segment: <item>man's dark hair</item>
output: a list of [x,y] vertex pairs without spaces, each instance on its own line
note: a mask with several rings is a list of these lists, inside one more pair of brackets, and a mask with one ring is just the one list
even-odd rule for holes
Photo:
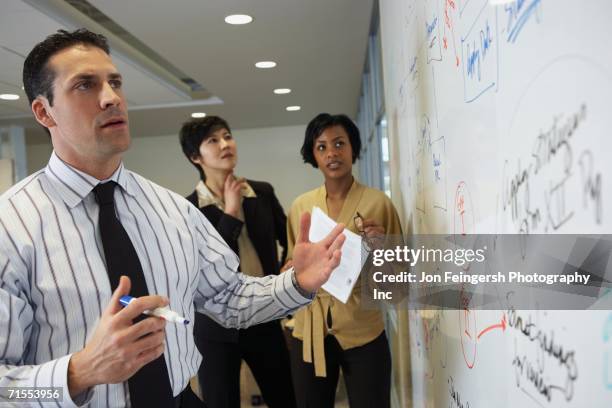
[[355,163],[361,151],[361,143],[359,129],[347,115],[341,114],[331,115],[328,113],[321,113],[311,120],[306,129],[304,141],[301,149],[301,153],[304,163],[308,163],[317,168],[317,164],[313,154],[313,147],[316,139],[328,128],[336,126],[340,126],[344,128],[349,138],[352,150],[352,162]]
[[94,33],[86,29],[82,28],[71,32],[64,30],[58,30],[58,32],[49,36],[43,41],[39,43],[33,48],[24,61],[23,72],[23,83],[30,105],[37,96],[41,95],[47,98],[51,107],[53,104],[53,84],[56,73],[49,67],[48,62],[53,55],[65,49],[78,44],[88,45],[97,47],[110,54],[108,43],[106,38],[102,35]]
[[200,157],[200,147],[203,141],[212,136],[212,134],[220,129],[227,129],[228,132],[231,132],[229,125],[223,118],[216,116],[208,116],[206,117],[189,120],[182,125],[179,136],[180,141],[183,152],[191,164],[197,169],[202,181],[206,181],[206,176],[201,166],[190,159]]

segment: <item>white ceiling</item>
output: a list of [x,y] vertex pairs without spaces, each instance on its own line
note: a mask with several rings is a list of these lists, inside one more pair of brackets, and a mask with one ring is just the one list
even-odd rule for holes
[[[137,136],[177,133],[181,123],[195,110],[224,116],[234,128],[246,128],[305,124],[319,112],[356,114],[372,8],[371,0],[90,0],[88,1],[119,25],[181,71],[201,84],[215,97],[205,103],[217,101],[224,103],[190,106],[193,102],[162,84],[152,75],[118,52],[113,53],[115,62],[125,79],[132,131]],[[8,123],[31,124],[26,98],[21,89],[21,71],[24,57],[36,42],[60,28],[73,28],[42,11],[19,0],[3,0],[0,4],[0,93],[18,93],[23,96],[19,102],[0,101],[0,126]],[[245,13],[254,17],[254,22],[244,26],[231,26],[224,23],[224,16],[234,13]],[[268,70],[255,69],[254,63],[260,60],[275,60],[278,64],[276,68]],[[287,95],[274,95],[272,90],[279,87],[289,87],[294,91]],[[301,105],[300,112],[285,112],[287,105]],[[26,0],[36,6],[38,1]]]

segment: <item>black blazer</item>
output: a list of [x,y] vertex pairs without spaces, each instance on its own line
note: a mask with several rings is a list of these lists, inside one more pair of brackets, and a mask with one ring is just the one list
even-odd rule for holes
[[[257,253],[265,275],[274,274],[278,275],[287,255],[286,217],[270,183],[247,180],[248,184],[255,190],[256,197],[244,197],[243,202],[243,212],[249,237]],[[244,223],[238,219],[226,214],[213,204],[200,208],[200,210],[230,247],[238,254],[238,239]],[[198,338],[218,341],[237,342],[238,338],[238,330],[224,328],[206,315],[196,313],[194,333],[197,342]],[[198,207],[197,191],[186,197],[193,204]],[[282,254],[279,262],[277,242],[282,246]],[[264,331],[269,323],[252,327]],[[278,326],[278,322],[272,322],[273,326]]]

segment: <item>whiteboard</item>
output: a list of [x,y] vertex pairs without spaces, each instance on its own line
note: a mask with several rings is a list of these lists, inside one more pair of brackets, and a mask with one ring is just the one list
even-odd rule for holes
[[[502,233],[612,233],[612,220],[605,206],[612,202],[612,132],[610,128],[612,113],[612,2],[601,0],[380,0],[380,23],[386,111],[391,149],[392,191],[406,229],[413,234]],[[608,311],[570,311],[514,310],[510,301],[499,311],[459,310],[408,312],[409,341],[403,346],[409,350],[411,379],[407,398],[399,397],[403,406],[410,399],[416,407],[612,407],[612,313]],[[403,349],[391,340],[395,359]]]

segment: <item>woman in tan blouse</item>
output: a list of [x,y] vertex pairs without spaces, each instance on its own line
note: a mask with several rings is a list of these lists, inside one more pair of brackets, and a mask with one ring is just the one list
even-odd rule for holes
[[[343,372],[351,408],[362,407],[373,407],[382,408],[390,406],[390,384],[391,364],[389,348],[384,329],[382,315],[379,310],[366,310],[360,307],[361,289],[359,279],[345,305],[321,288],[312,304],[299,310],[295,316],[295,325],[290,353],[294,385],[298,407],[333,408],[340,367]],[[323,113],[314,118],[307,127],[301,152],[304,161],[321,170],[325,180],[323,185],[298,197],[292,205],[287,223],[289,260],[299,229],[300,215],[316,206],[337,222],[345,224],[347,228],[369,238],[386,234],[402,234],[397,213],[392,203],[384,193],[357,183],[352,174],[352,165],[359,155],[361,147],[359,131],[352,121],[345,115],[331,115]]]

